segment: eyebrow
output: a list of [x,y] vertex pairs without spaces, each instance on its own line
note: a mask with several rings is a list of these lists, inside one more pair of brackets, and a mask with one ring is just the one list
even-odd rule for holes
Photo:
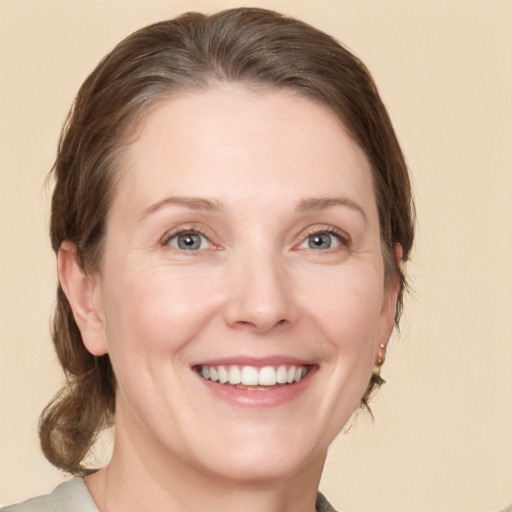
[[[187,208],[196,211],[205,211],[220,212],[224,210],[223,204],[219,200],[200,197],[194,197],[172,196],[161,200],[151,205],[143,211],[140,215],[141,220],[151,214],[167,206],[178,206]],[[296,205],[296,211],[302,213],[312,212],[327,209],[334,206],[342,206],[350,208],[357,212],[362,216],[366,223],[368,223],[367,215],[362,207],[354,201],[345,197],[335,198],[325,197],[319,198],[310,198],[302,200]]]
[[305,199],[299,202],[296,208],[297,212],[310,212],[323,210],[335,206],[342,206],[350,208],[359,213],[368,225],[368,218],[363,208],[356,202],[346,197],[333,198],[331,197],[322,197],[320,198],[315,198]]
[[140,220],[161,209],[168,206],[179,206],[187,208],[191,210],[200,211],[208,211],[219,212],[223,210],[223,204],[215,199],[211,199],[199,197],[182,197],[174,196],[172,197],[168,197],[151,205],[140,214]]

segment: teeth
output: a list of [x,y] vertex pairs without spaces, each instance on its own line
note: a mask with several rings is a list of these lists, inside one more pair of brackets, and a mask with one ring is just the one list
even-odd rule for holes
[[218,372],[216,368],[214,367],[209,367],[210,379],[210,380],[214,381],[214,382],[218,380]]
[[258,371],[255,367],[247,366],[243,366],[241,374],[241,384],[248,386],[254,386],[259,384],[259,378]]
[[305,366],[292,366],[281,365],[277,367],[269,366],[260,367],[246,366],[241,367],[237,366],[201,366],[198,371],[204,379],[223,384],[250,386],[266,386],[270,387],[279,384],[290,384],[299,382],[307,375],[308,371]]
[[259,373],[259,385],[266,386],[272,386],[276,384],[276,372],[272,366],[266,366],[261,369]]
[[229,383],[232,385],[240,384],[241,382],[241,374],[240,370],[238,366],[231,366],[228,373],[229,375]]
[[224,384],[229,381],[228,373],[224,367],[222,366],[221,365],[218,369],[219,382],[222,384]]
[[282,384],[287,383],[287,371],[286,366],[282,365],[280,366],[279,366],[277,371],[276,374],[276,382]]

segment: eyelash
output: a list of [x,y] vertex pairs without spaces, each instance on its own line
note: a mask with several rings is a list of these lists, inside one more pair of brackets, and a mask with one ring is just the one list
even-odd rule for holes
[[335,237],[339,243],[341,247],[328,250],[323,251],[325,252],[330,252],[334,250],[338,249],[342,247],[346,247],[349,243],[349,237],[343,232],[333,227],[329,227],[319,228],[315,227],[308,231],[299,244],[300,245],[307,241],[306,240],[312,236],[317,235],[326,234],[331,235]]
[[[192,228],[182,228],[176,231],[165,234],[161,241],[161,245],[165,246],[169,246],[171,240],[184,234],[199,235],[203,237],[213,246],[216,246],[211,241],[209,236],[199,229],[194,227]],[[196,251],[189,251],[192,252],[198,252]]]
[[[334,236],[342,247],[346,247],[349,243],[349,237],[344,232],[332,227],[324,227],[320,228],[313,228],[307,231],[299,243],[295,245],[296,248],[308,240],[311,236],[325,234]],[[195,227],[191,227],[189,228],[184,228],[168,233],[162,238],[161,243],[162,246],[169,246],[171,240],[184,234],[199,235],[203,237],[208,241],[210,245],[216,248],[215,244],[212,243],[209,236],[201,230]],[[341,247],[331,249],[327,249],[321,252],[331,252]],[[189,251],[190,253],[199,252],[199,250]]]

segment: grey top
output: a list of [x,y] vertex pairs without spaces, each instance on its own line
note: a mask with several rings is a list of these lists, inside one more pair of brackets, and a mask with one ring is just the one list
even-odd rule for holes
[[[35,497],[23,502],[2,508],[0,512],[99,512],[99,511],[88,490],[82,477],[76,477],[59,485],[49,494]],[[318,494],[316,504],[317,512],[337,512],[320,492]]]
[[58,486],[49,494],[44,495],[32,498],[22,502],[2,508],[0,512],[99,512],[88,490],[82,477],[76,477],[63,483]]

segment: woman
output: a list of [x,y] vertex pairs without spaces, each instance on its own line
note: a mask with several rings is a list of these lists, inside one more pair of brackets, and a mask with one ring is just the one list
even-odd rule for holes
[[[54,169],[51,236],[58,259],[59,284],[54,326],[54,344],[69,382],[42,414],[40,429],[42,450],[53,465],[77,476],[51,493],[5,510],[100,510],[250,510],[310,512],[334,510],[317,491],[329,443],[381,381],[378,369],[384,362],[388,340],[400,316],[405,280],[401,265],[408,259],[413,239],[413,208],[408,174],[400,147],[372,79],[362,63],[330,37],[301,22],[262,9],[234,9],[211,16],[192,13],[142,29],[125,39],[103,60],[81,87],[63,132]],[[89,468],[85,459],[100,431],[115,423],[113,458],[104,469]]]

